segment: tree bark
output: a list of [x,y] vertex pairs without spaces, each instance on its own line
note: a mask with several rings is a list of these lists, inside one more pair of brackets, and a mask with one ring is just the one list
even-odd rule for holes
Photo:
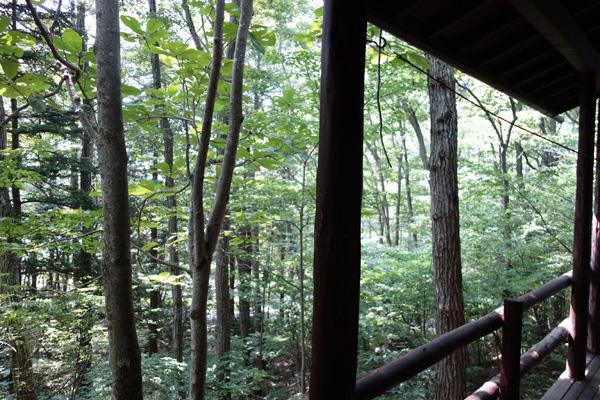
[[229,110],[229,129],[222,164],[221,173],[218,179],[213,206],[205,229],[203,198],[204,177],[218,82],[222,58],[222,48],[224,1],[218,0],[216,4],[214,36],[213,63],[211,70],[203,123],[198,153],[192,186],[192,225],[194,254],[192,272],[191,343],[192,350],[190,368],[190,397],[194,400],[203,400],[205,396],[205,389],[207,361],[207,311],[208,289],[211,261],[217,243],[226,209],[229,199],[241,126],[243,118],[242,111],[243,77],[247,41],[250,23],[253,13],[253,0],[242,1],[234,55]]
[[103,225],[104,241],[102,268],[109,338],[110,362],[112,373],[112,394],[114,400],[134,400],[143,398],[140,352],[136,332],[132,293],[132,273],[131,268],[127,157],[122,116],[119,20],[119,4],[117,0],[96,0],[96,36],[98,119],[98,153],[101,178],[104,215]]
[[[454,77],[449,67],[429,55],[431,77],[428,81],[428,89],[430,101],[431,137],[429,166],[430,174],[433,261],[436,296],[436,333],[440,335],[464,324],[464,309],[460,247],[458,183],[457,172],[457,117],[455,95],[449,88],[454,89]],[[458,400],[464,398],[466,378],[466,350],[462,348],[438,363],[435,400]]]
[[252,326],[250,316],[251,280],[252,250],[252,241],[251,225],[244,225],[240,231],[240,236],[243,241],[243,254],[238,257],[238,303],[239,313],[240,335],[242,339],[246,339],[252,331]]
[[[16,400],[37,400],[37,394],[32,365],[32,359],[28,336],[25,328],[18,319],[13,319],[8,326],[11,347],[10,358],[13,389]],[[20,282],[20,261],[17,255],[12,252],[8,251],[0,254],[0,294],[6,295],[15,308],[18,307],[19,299],[16,293]],[[6,187],[0,187],[0,219],[19,218],[15,208],[11,202],[10,190]],[[2,158],[2,151],[7,149],[7,131],[5,125],[0,127],[0,161]],[[0,120],[4,120],[6,116],[3,100],[0,96]],[[15,238],[7,237],[5,240],[14,242]]]
[[[216,351],[217,357],[221,360],[231,349],[231,322],[230,303],[229,280],[229,267],[230,263],[229,248],[229,236],[223,233],[216,248],[216,269],[215,276],[216,310],[217,317],[216,328]],[[224,362],[218,366],[217,377],[218,381],[226,384],[229,380],[229,368]],[[226,216],[224,223],[223,231],[229,230],[229,222]],[[220,398],[223,400],[227,400],[231,398],[231,394],[227,393]]]
[[410,182],[410,167],[408,159],[408,155],[406,143],[406,139],[404,135],[402,135],[401,140],[403,152],[404,166],[404,175],[406,195],[407,207],[408,215],[411,226],[410,229],[412,232],[411,236],[414,243],[418,242],[418,236],[414,226],[411,225],[415,223],[414,222],[414,212],[412,194],[412,190]]
[[402,197],[402,177],[403,179],[402,170],[402,156],[398,154],[397,159],[397,174],[396,179],[397,187],[396,191],[395,214],[395,228],[394,244],[397,248],[400,243],[401,233],[400,213]]
[[377,184],[379,195],[378,197],[380,202],[381,216],[381,224],[383,235],[386,245],[391,246],[392,244],[390,222],[389,204],[385,187],[385,179],[381,162],[377,149],[366,140],[365,144],[373,158],[375,166],[375,172],[377,175]]

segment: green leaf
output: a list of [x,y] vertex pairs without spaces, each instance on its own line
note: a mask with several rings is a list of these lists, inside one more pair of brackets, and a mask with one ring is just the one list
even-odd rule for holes
[[159,19],[155,18],[150,18],[147,23],[146,30],[146,34],[150,35],[151,34],[155,32],[161,27],[162,23],[163,22]]
[[61,37],[64,44],[70,52],[77,54],[81,52],[83,48],[82,45],[82,39],[80,35],[74,30],[70,28],[66,28]]
[[225,4],[225,10],[231,15],[237,18],[240,18],[240,13],[239,8],[234,2]]
[[135,183],[129,186],[129,193],[131,196],[135,196],[139,197],[147,195],[152,193],[152,190],[149,189],[145,187],[138,183]]
[[9,59],[1,59],[0,62],[0,66],[1,64],[4,74],[8,76],[7,77],[11,79],[14,78],[17,73],[19,64],[17,61]]
[[225,41],[230,41],[235,39],[237,32],[238,25],[237,24],[232,22],[226,21],[223,26],[223,36]]
[[141,90],[133,86],[125,84],[121,84],[122,95],[125,96],[137,96],[141,94]]
[[143,252],[144,251],[148,251],[152,249],[157,246],[158,246],[158,243],[156,242],[150,242],[146,244],[142,247]]
[[125,26],[126,26],[136,33],[142,35],[140,34],[144,34],[144,31],[142,30],[140,22],[136,19],[130,16],[121,16],[121,20]]
[[164,162],[160,162],[156,164],[155,167],[163,172],[163,173],[168,174],[170,173],[170,167],[168,163]]
[[7,17],[1,16],[0,19],[0,32],[6,29],[11,23],[11,19]]

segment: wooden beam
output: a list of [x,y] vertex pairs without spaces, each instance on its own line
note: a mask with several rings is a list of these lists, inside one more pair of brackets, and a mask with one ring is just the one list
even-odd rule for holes
[[593,231],[592,242],[590,288],[589,308],[590,312],[588,347],[589,351],[595,354],[600,354],[600,161],[600,130],[600,101],[598,101],[598,128],[596,146],[595,187],[595,194],[593,218]]
[[580,103],[578,156],[576,173],[577,177],[573,248],[573,264],[572,289],[570,313],[572,328],[568,352],[567,371],[570,379],[581,380],[585,379],[588,318],[589,314],[588,307],[590,276],[590,266],[592,223],[593,189],[593,169],[595,118],[595,89],[596,75],[592,73],[583,73],[580,77]]
[[560,1],[556,0],[509,0],[515,9],[525,18],[580,72],[600,71],[600,52],[569,14]]
[[353,399],[356,378],[360,280],[362,171],[363,165],[363,136],[364,76],[367,18],[365,2],[356,2],[350,6],[345,0],[326,0],[324,4],[322,46],[320,124],[315,227],[313,323],[310,400]]

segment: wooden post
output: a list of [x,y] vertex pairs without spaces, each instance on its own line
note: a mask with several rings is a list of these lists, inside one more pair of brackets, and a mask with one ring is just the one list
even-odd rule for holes
[[[595,193],[593,219],[593,228],[591,259],[591,277],[589,307],[590,312],[590,316],[588,338],[588,350],[596,354],[600,354],[600,162],[596,161],[595,172]],[[600,100],[598,103],[598,130],[596,142],[596,160],[600,160]]]
[[524,302],[516,299],[504,299],[504,322],[502,330],[502,342],[501,351],[502,355],[500,373],[500,392],[503,400],[520,400],[520,369],[522,321],[524,309]]
[[324,4],[323,22],[321,94],[319,153],[318,157],[314,265],[314,288],[312,358],[310,398],[316,400],[353,399],[356,379],[358,322],[360,279],[360,252],[363,142],[364,74],[366,38],[366,2],[349,2],[342,0],[326,0]]
[[590,277],[590,259],[591,249],[593,190],[593,168],[595,117],[595,109],[596,75],[592,73],[582,73],[580,77],[580,102],[578,159],[576,172],[577,178],[573,248],[573,280],[571,300],[570,315],[572,330],[569,340],[567,367],[568,374],[571,379],[580,380],[585,380],[588,317],[589,313],[588,308]]

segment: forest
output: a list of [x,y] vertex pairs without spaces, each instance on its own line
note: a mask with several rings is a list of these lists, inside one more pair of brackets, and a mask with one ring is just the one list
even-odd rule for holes
[[[279,0],[2,0],[0,12],[0,398],[18,400],[51,399],[307,399],[310,391],[313,342],[313,268],[321,70],[322,2]],[[362,203],[360,301],[357,377],[394,359],[438,335],[496,309],[506,297],[521,295],[571,269],[579,110],[548,117],[369,24],[366,41],[364,143]],[[500,337],[493,333],[381,396],[386,399],[462,399],[499,371]],[[569,296],[563,291],[524,315],[523,348],[528,348],[567,316]],[[565,345],[522,381],[523,399],[539,398],[564,369]]]

